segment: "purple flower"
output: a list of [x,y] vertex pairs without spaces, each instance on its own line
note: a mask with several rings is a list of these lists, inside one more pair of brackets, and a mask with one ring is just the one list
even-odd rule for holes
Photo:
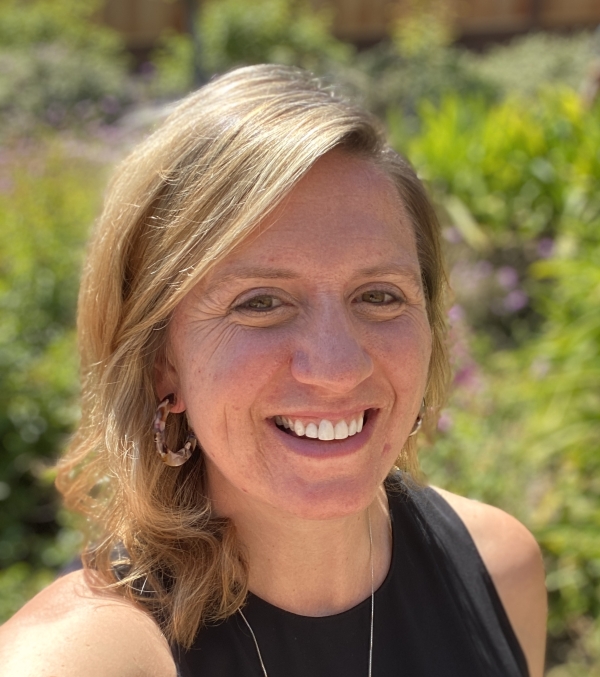
[[445,240],[452,244],[457,244],[462,241],[462,237],[460,233],[456,228],[452,227],[447,227],[443,229],[442,234]]
[[504,288],[508,290],[513,289],[517,286],[518,282],[518,273],[515,268],[508,266],[502,266],[497,270],[496,275],[497,280],[500,285]]
[[478,390],[480,385],[479,372],[477,365],[473,363],[466,365],[458,370],[453,381],[455,386],[465,388],[474,391]]
[[516,312],[522,309],[528,305],[529,298],[525,292],[519,289],[514,289],[504,298],[503,307],[510,312]]
[[482,282],[486,280],[492,272],[493,268],[490,262],[486,260],[482,260],[472,263],[463,260],[458,262],[452,269],[451,274],[451,279],[452,283],[457,289],[461,289],[468,293],[474,293],[478,291]]
[[149,61],[144,61],[139,67],[139,72],[141,76],[146,77],[150,77],[154,75],[156,71],[155,65]]
[[538,241],[537,248],[537,253],[540,258],[548,258],[552,256],[554,249],[554,239],[546,237]]
[[448,411],[443,410],[438,420],[437,427],[440,432],[445,433],[449,432],[453,426],[453,421]]
[[452,324],[460,323],[464,319],[465,315],[463,308],[460,305],[456,304],[449,309],[448,314],[449,319]]
[[120,111],[121,107],[119,102],[117,98],[110,95],[108,95],[102,98],[101,107],[104,113],[108,115],[116,115]]

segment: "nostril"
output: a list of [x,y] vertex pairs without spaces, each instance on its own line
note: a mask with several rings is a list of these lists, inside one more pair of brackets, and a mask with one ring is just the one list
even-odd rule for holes
[[337,344],[333,347],[326,348],[324,341],[316,351],[298,351],[292,356],[291,369],[293,377],[301,383],[318,386],[337,393],[347,393],[355,388],[372,374],[373,366],[370,356],[357,345],[351,351],[345,346]]

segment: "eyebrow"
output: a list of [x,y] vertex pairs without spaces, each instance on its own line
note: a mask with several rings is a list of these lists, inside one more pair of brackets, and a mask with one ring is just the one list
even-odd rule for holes
[[[244,267],[223,276],[214,281],[207,286],[210,288],[217,288],[229,282],[253,279],[283,279],[290,280],[299,279],[301,275],[288,269],[284,269],[267,267]],[[355,276],[359,278],[396,276],[400,275],[409,278],[412,283],[419,287],[423,286],[420,272],[413,267],[399,264],[390,264],[388,265],[375,266],[357,270]]]
[[360,269],[357,273],[357,277],[377,277],[396,276],[400,275],[404,277],[408,277],[413,283],[419,287],[422,287],[422,279],[420,270],[413,268],[415,267],[399,264],[393,264],[389,265],[376,266]]
[[228,282],[240,280],[255,279],[298,279],[300,275],[290,270],[266,267],[245,267],[224,275],[208,286],[220,286]]

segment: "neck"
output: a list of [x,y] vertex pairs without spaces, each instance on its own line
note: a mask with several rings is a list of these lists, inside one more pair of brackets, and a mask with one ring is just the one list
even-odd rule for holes
[[370,519],[373,544],[372,555],[375,590],[382,583],[389,569],[392,546],[387,500],[382,486],[372,503],[360,513],[328,520],[307,520],[279,512],[265,505],[231,507],[225,512],[234,522],[249,565],[249,589],[256,595],[276,606],[300,615],[321,616],[339,613],[351,608],[371,595],[371,550],[369,534]]

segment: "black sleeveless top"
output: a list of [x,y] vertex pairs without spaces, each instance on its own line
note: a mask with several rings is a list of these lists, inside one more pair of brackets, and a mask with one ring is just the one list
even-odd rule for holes
[[[373,657],[372,677],[525,677],[529,675],[525,658],[491,579],[463,522],[443,498],[432,489],[410,488],[399,482],[387,482],[393,537],[392,561],[387,577],[375,594]],[[256,636],[269,677],[368,677],[368,666],[371,610],[371,596],[346,612],[326,617],[300,616],[280,609],[249,593],[244,612]],[[173,649],[180,677],[264,677],[254,641],[240,614],[235,614],[222,623],[202,628],[191,650]]]

